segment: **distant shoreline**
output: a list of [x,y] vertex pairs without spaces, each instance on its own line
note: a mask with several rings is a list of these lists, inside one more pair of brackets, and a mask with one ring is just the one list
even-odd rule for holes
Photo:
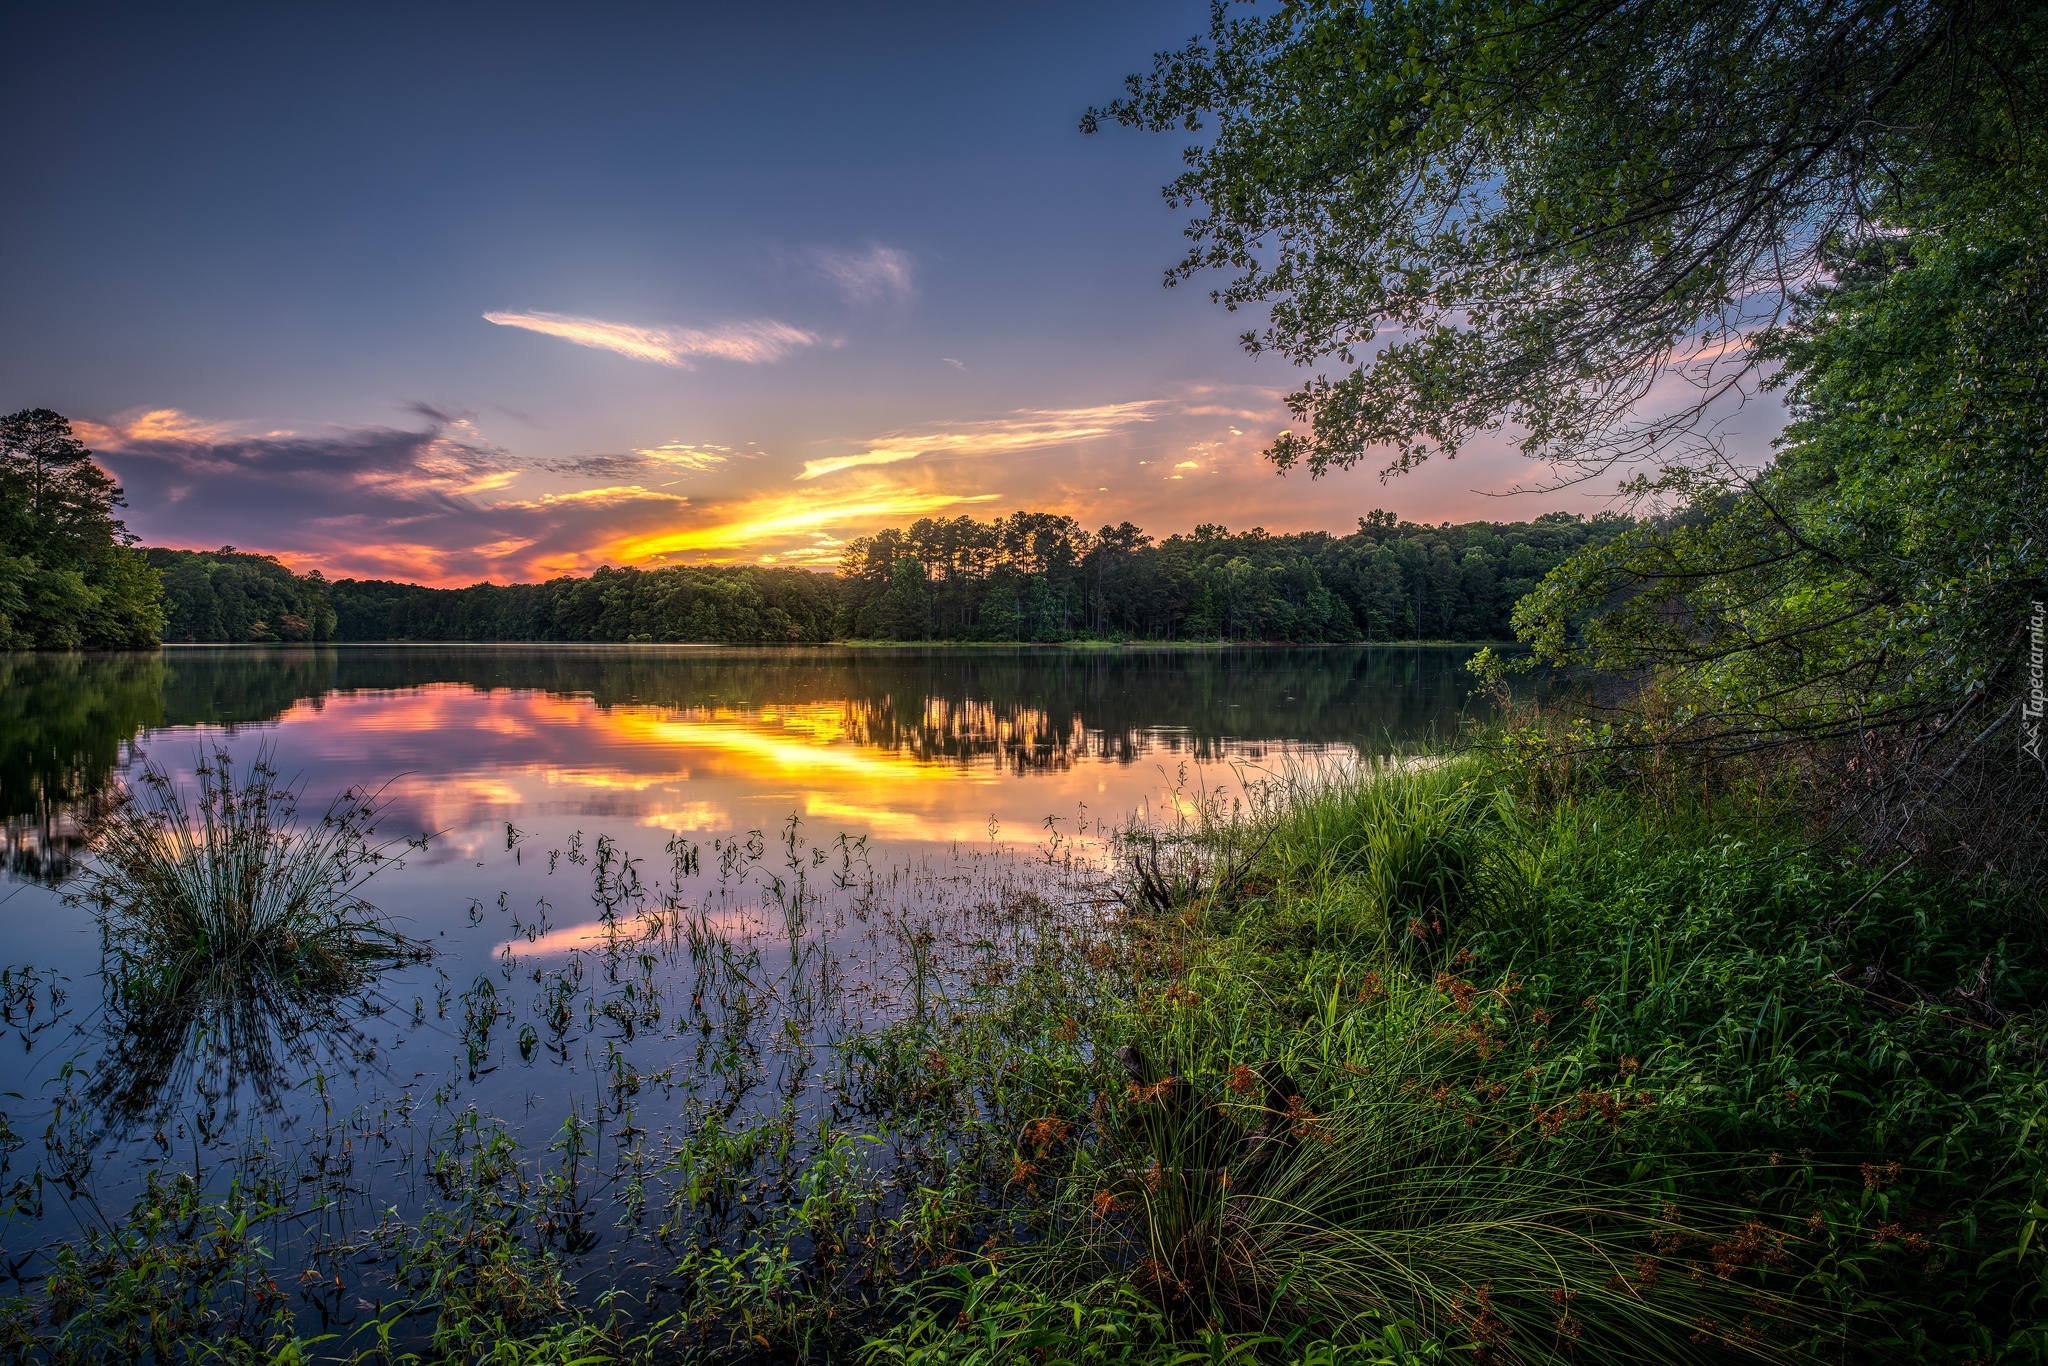
[[170,642],[132,653],[150,653],[156,650],[294,650],[335,648],[378,648],[515,647],[551,650],[605,649],[664,650],[919,650],[982,651],[1006,650],[1115,652],[1126,651],[1211,650],[1231,648],[1348,650],[1370,649],[1463,648],[1526,649],[1526,645],[1514,640],[1459,640],[1299,642],[1269,640],[977,641],[854,639],[809,642],[617,641],[557,641],[506,639],[439,640],[393,639],[334,641]]

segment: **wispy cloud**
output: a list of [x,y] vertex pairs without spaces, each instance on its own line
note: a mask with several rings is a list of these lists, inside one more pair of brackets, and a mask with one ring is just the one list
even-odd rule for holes
[[573,457],[536,459],[530,463],[534,468],[573,478],[623,479],[638,474],[657,472],[673,475],[703,474],[720,469],[735,456],[730,447],[671,442],[658,446],[636,449],[627,453],[599,453]]
[[102,424],[78,423],[79,431],[127,488],[129,524],[151,544],[201,547],[229,543],[284,556],[299,569],[319,567],[331,575],[391,577],[444,585],[541,576],[589,568],[591,548],[672,525],[689,505],[680,495],[645,486],[668,466],[636,452],[598,488],[520,489],[540,462],[522,462],[488,438],[467,418],[437,408],[422,429],[363,426],[312,432],[250,431],[242,424],[206,421],[169,409]]
[[[149,544],[201,547],[233,542],[336,577],[386,577],[445,585],[587,573],[601,563],[747,562],[828,567],[852,538],[925,516],[988,515],[1024,509],[1072,513],[1092,524],[1128,519],[1160,535],[1208,520],[1283,530],[1344,525],[1332,484],[1278,478],[1257,453],[1285,412],[1279,402],[1258,422],[1229,420],[1267,397],[1250,388],[1137,403],[1016,411],[987,420],[901,429],[865,442],[839,440],[789,484],[801,460],[777,467],[746,441],[724,446],[642,436],[649,444],[601,454],[536,458],[501,446],[466,409],[420,404],[397,426],[355,426],[284,432],[162,409],[77,426],[128,491],[127,521]],[[1529,504],[1508,506],[1472,492],[1476,475],[1503,489],[1521,477],[1526,461],[1505,445],[1494,464],[1432,465],[1394,488],[1396,512],[1415,518],[1530,515]]]
[[[674,441],[621,453],[561,461],[521,460],[486,438],[470,419],[446,413],[417,430],[375,427],[252,434],[237,424],[202,421],[171,409],[80,429],[128,489],[130,523],[150,544],[201,547],[228,543],[284,556],[299,569],[320,568],[333,577],[389,577],[444,586],[586,573],[601,563],[636,564],[707,560],[829,565],[845,539],[900,521],[996,501],[998,493],[977,490],[938,491],[885,485],[730,495],[703,501],[656,486],[665,475],[743,466],[750,451]],[[565,473],[595,487],[547,487]]]
[[914,262],[908,252],[871,243],[866,249],[855,252],[822,247],[808,248],[806,256],[814,270],[828,281],[848,302],[859,305],[902,301],[914,293]]
[[957,425],[946,429],[901,433],[875,439],[865,451],[807,461],[797,479],[810,480],[852,469],[892,464],[937,454],[962,458],[1013,453],[1086,441],[1119,434],[1159,416],[1164,405],[1160,401],[1149,400],[1120,404],[1060,410],[1021,410],[1003,418]]
[[777,362],[796,350],[819,343],[817,334],[769,319],[730,322],[704,329],[669,326],[645,327],[590,318],[536,311],[500,311],[484,313],[483,318],[495,324],[528,330],[646,362],[693,370],[697,359],[712,358],[750,364]]
[[802,472],[796,476],[800,482],[853,469],[891,464],[916,458],[921,452],[916,450],[876,448],[863,453],[806,461]]
[[493,505],[494,509],[535,509],[581,505],[606,507],[635,502],[652,501],[680,504],[688,502],[688,498],[635,485],[619,485],[557,493],[551,493],[529,500],[500,502]]
[[86,420],[74,421],[74,429],[82,440],[92,447],[109,447],[128,443],[161,441],[210,443],[227,439],[237,432],[235,424],[203,421],[175,409],[155,409],[112,424],[100,424]]
[[728,463],[732,456],[731,448],[720,446],[708,446],[677,442],[670,442],[654,447],[637,449],[636,454],[657,464],[692,473],[708,472]]

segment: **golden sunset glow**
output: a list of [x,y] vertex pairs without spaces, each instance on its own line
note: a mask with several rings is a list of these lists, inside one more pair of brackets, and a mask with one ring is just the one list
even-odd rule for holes
[[[332,694],[317,708],[305,702],[283,716],[278,744],[344,777],[410,771],[386,789],[394,826],[447,832],[434,846],[440,858],[481,858],[508,823],[543,826],[557,846],[573,829],[650,832],[630,852],[651,857],[672,832],[700,838],[749,829],[772,831],[796,814],[820,844],[840,833],[872,836],[898,848],[990,842],[1030,845],[1042,837],[1048,815],[1060,816],[1071,833],[1079,811],[1176,810],[1160,763],[1104,760],[1078,716],[1062,728],[1043,708],[1000,708],[980,700],[939,698],[763,700],[752,706],[597,705],[590,698],[441,684],[400,692]],[[1211,772],[1203,786],[1236,781],[1229,772]],[[1170,736],[1143,745],[1172,754]]]
[[[384,578],[444,588],[584,575],[604,565],[753,564],[831,570],[850,540],[927,516],[998,515],[1020,510],[1072,515],[1088,526],[1128,519],[1157,536],[1210,520],[1274,530],[1343,528],[1357,513],[1328,484],[1279,478],[1259,454],[1273,428],[1257,420],[1262,407],[1281,414],[1279,391],[1195,384],[1173,395],[941,420],[865,435],[821,431],[799,442],[751,439],[729,431],[723,443],[676,431],[670,421],[612,447],[514,449],[502,422],[473,412],[420,408],[420,425],[311,431],[265,430],[162,407],[79,429],[116,463],[141,461],[184,528],[157,543],[204,550],[229,542],[335,578]],[[594,319],[529,313],[501,317],[503,325],[649,358],[694,356],[759,361],[799,340],[765,321],[698,330],[641,328]],[[1492,495],[1470,489],[1479,465],[1470,457],[1423,467],[1405,486],[1459,486],[1481,503]],[[262,520],[212,528],[207,517],[255,497],[269,500]],[[1487,483],[1502,493],[1518,481],[1521,466]]]
[[836,497],[800,493],[776,495],[722,509],[728,519],[707,526],[626,538],[612,543],[599,553],[619,563],[635,563],[695,551],[739,551],[768,541],[829,527],[886,523],[898,519],[912,519],[960,506],[992,502],[996,494],[950,494],[879,488]]

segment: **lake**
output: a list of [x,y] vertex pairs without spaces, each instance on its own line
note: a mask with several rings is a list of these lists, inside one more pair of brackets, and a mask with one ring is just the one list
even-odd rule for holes
[[[2,1247],[14,1278],[30,1285],[48,1269],[38,1250],[125,1211],[154,1173],[274,1190],[279,1265],[321,1267],[297,1312],[337,1332],[381,1313],[377,1254],[360,1230],[445,1199],[432,1164],[500,1134],[563,1203],[545,1226],[587,1280],[629,1284],[683,1245],[713,1245],[755,1216],[741,1207],[765,1155],[726,1165],[728,1206],[707,1198],[700,1225],[649,1216],[648,1180],[703,1170],[706,1137],[780,1128],[784,1161],[833,1141],[835,1041],[961,990],[974,957],[1033,934],[1031,917],[1091,915],[1110,838],[1132,820],[1167,827],[1294,772],[1353,761],[1361,751],[1453,735],[1469,703],[1468,648],[768,648],[438,646],[183,648],[136,656],[0,656],[0,815],[5,817],[6,880],[0,883],[1,1182],[10,1183]],[[430,955],[390,966],[348,999],[305,1000],[284,989],[142,1019],[105,987],[101,931],[65,885],[118,783],[149,761],[183,785],[216,750],[244,769],[260,757],[300,791],[306,819],[346,789],[375,793],[380,839],[426,838],[369,883],[369,898]]]

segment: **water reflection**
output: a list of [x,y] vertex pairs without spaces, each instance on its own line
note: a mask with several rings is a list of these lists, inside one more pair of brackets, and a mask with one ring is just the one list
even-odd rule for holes
[[[447,828],[522,811],[569,809],[691,829],[732,828],[734,798],[772,795],[821,820],[867,812],[873,833],[928,840],[963,839],[1005,813],[976,788],[1004,776],[1072,776],[1078,766],[1135,764],[1152,756],[1203,765],[1451,731],[1469,694],[1462,649],[737,650],[700,647],[432,647],[183,648],[150,655],[0,656],[0,845],[12,878],[55,882],[69,873],[106,792],[139,738],[171,728],[279,723],[304,733],[301,756],[351,782],[408,772],[413,815]],[[1113,796],[1104,784],[1064,782],[1009,814],[1036,823],[1054,803]],[[876,790],[899,799],[877,809]]]
[[112,775],[127,761],[129,743],[143,729],[166,724],[167,667],[161,655],[86,656],[0,654],[0,854],[11,877],[54,884],[69,875],[99,813]]
[[[882,1133],[890,1097],[867,1093],[835,1050],[859,1032],[966,1000],[1007,974],[1070,971],[1091,952],[1102,822],[1151,801],[1177,808],[1230,766],[1342,762],[1364,743],[1449,733],[1466,703],[1465,650],[715,650],[633,647],[182,648],[151,656],[0,657],[0,811],[18,832],[20,885],[0,888],[0,1127],[47,1137],[37,1163],[81,1208],[121,1208],[173,1161],[224,1189],[248,1172],[292,1193],[295,1212],[270,1231],[283,1280],[314,1264],[307,1333],[339,1332],[394,1303],[386,1245],[366,1237],[357,1261],[331,1259],[335,1233],[394,1227],[465,1197],[464,1164],[484,1148],[521,1155],[539,1235],[568,1247],[603,1240],[577,1267],[598,1282],[645,1290],[680,1249],[726,1253],[760,1224],[762,1192],[794,1190],[838,1150],[818,1117]],[[180,991],[122,991],[118,959],[89,915],[38,883],[61,872],[105,792],[142,754],[188,784],[203,754],[262,753],[315,801],[350,787],[383,788],[383,838],[437,834],[371,897],[433,959],[384,966],[341,991],[270,970],[189,981]],[[951,1179],[960,1148],[944,1137],[926,1154],[916,1142],[877,1148],[890,1191],[934,1189]],[[71,1202],[8,1230],[0,1251],[16,1255],[76,1233]],[[58,1024],[62,984],[99,982]],[[901,1209],[880,1198],[860,1217],[887,1231]],[[887,1280],[902,1248],[864,1245]]]
[[174,1114],[190,1118],[208,1143],[240,1117],[245,1099],[263,1111],[276,1111],[292,1086],[306,1076],[354,1080],[359,1069],[377,1063],[377,1045],[362,1023],[379,1009],[370,993],[335,991],[258,962],[222,963],[182,983],[169,995],[128,988],[115,969],[106,972],[107,1046],[86,1087],[87,1100],[114,1133],[163,1123]]

